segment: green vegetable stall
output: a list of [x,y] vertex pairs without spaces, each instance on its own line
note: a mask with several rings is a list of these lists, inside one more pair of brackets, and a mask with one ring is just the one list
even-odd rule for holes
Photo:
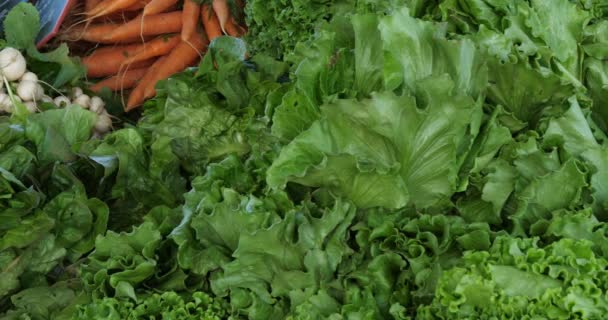
[[[170,320],[308,320],[607,319],[608,306],[608,0],[272,0],[222,1],[226,9],[243,8],[227,20],[241,33],[234,37],[224,25],[216,0],[187,4],[176,1],[172,11],[191,5],[214,9],[222,26],[194,62],[155,82],[154,94],[135,110],[127,109],[124,90],[91,90],[97,80],[88,77],[87,55],[93,47],[57,36],[44,46],[35,46],[41,14],[30,4],[20,3],[6,14],[0,52],[0,320]],[[87,17],[72,13],[61,28],[89,26]]]

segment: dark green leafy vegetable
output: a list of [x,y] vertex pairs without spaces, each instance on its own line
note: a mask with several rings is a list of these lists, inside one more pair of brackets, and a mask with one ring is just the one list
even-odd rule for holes
[[[159,83],[156,98],[146,103],[141,121],[98,140],[89,140],[91,126],[88,113],[70,108],[43,112],[24,121],[0,119],[0,287],[2,319],[369,319],[601,319],[606,312],[608,236],[608,166],[605,49],[608,11],[602,1],[470,0],[373,2],[361,1],[316,2],[248,1],[251,44],[227,36],[214,40],[200,66]],[[260,53],[244,60],[250,50],[286,57],[281,62]]]
[[[109,214],[108,206],[101,200],[88,196],[86,188],[75,175],[78,146],[89,139],[93,123],[93,114],[78,107],[69,107],[65,109],[52,110],[30,115],[26,120],[25,128],[21,124],[0,123],[0,131],[4,132],[0,154],[0,215],[2,222],[0,232],[0,267],[3,275],[0,285],[1,310],[5,311],[8,296],[13,306],[26,313],[36,318],[46,317],[69,304],[74,294],[68,289],[55,291],[45,287],[59,278],[66,276],[68,266],[93,249],[95,237],[106,232]],[[49,300],[41,299],[39,309],[33,309],[28,303],[46,295],[50,296]],[[9,320],[16,313],[8,313]]]

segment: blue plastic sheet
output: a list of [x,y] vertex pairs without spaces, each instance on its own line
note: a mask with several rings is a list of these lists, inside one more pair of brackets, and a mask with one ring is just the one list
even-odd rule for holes
[[[10,9],[16,5],[21,2],[28,2],[25,0],[3,0],[5,1],[0,1],[0,21],[2,21],[3,22],[6,15],[10,10]],[[0,23],[0,32],[3,32],[3,23]]]
[[37,39],[38,43],[38,46],[42,46],[47,42],[55,35],[56,35],[65,17],[68,13],[70,8],[74,1],[72,0],[38,0],[35,5],[40,14],[41,29]]
[[[37,45],[40,47],[50,40],[58,32],[62,22],[68,13],[71,6],[76,1],[72,0],[38,0],[36,1],[28,1],[35,5],[40,15],[40,30],[37,39]],[[0,21],[4,21],[4,18],[10,9],[21,2],[29,2],[25,0],[2,0],[0,3]],[[3,28],[2,23],[0,23],[0,32]]]

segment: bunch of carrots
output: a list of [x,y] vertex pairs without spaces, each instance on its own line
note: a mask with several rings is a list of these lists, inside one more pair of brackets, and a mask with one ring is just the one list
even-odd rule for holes
[[[247,29],[237,23],[226,0],[84,0],[86,18],[78,27],[73,27],[61,35],[63,40],[77,41],[82,40],[100,45],[93,52],[82,59],[87,71],[88,78],[104,78],[91,87],[91,90],[97,92],[106,87],[114,91],[130,90],[125,108],[127,112],[141,105],[146,100],[156,95],[155,87],[157,82],[196,64],[204,54],[210,41],[222,35],[241,37]],[[242,9],[245,2],[236,0],[236,4]]]

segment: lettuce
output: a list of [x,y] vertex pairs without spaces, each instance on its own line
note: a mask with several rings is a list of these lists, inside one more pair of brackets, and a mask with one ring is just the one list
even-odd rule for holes
[[360,207],[382,206],[389,208],[400,208],[412,203],[422,207],[429,207],[447,199],[456,190],[456,181],[459,164],[457,160],[460,156],[458,148],[464,142],[466,130],[475,106],[474,100],[453,93],[453,84],[447,78],[430,78],[423,90],[427,90],[428,104],[424,109],[417,105],[413,97],[397,97],[391,93],[374,94],[370,100],[357,101],[341,100],[323,107],[323,119],[318,121],[284,148],[267,173],[269,186],[282,187],[288,180],[311,186],[324,186],[351,199]]
[[[443,1],[437,8],[442,14],[426,21],[412,16],[412,6],[383,15],[353,14],[347,19],[336,18],[318,30],[315,42],[295,48],[294,79],[273,111],[272,131],[285,145],[266,173],[266,183],[274,190],[290,191],[304,186],[316,197],[347,199],[358,207],[354,227],[357,251],[344,257],[335,277],[342,286],[308,295],[291,308],[290,319],[306,319],[306,314],[331,319],[344,317],[412,319],[515,318],[566,319],[575,315],[584,319],[598,318],[604,311],[602,279],[605,262],[605,180],[606,136],[603,97],[605,67],[600,63],[605,32],[601,22],[589,18],[601,14],[596,4],[560,1],[550,8],[540,1],[470,1]],[[276,308],[278,295],[261,294],[263,288],[273,289],[273,281],[266,280],[270,285],[255,287],[256,296]],[[395,278],[379,272],[378,267],[398,273]],[[590,283],[579,288],[578,275]],[[252,296],[247,301],[253,305],[262,304]],[[531,261],[516,260],[520,252]],[[326,304],[317,302],[322,295]]]
[[136,302],[112,298],[104,298],[93,303],[86,305],[79,306],[78,310],[72,319],[109,319],[113,320],[136,319],[150,319],[157,318],[168,319],[217,320],[224,319],[226,314],[222,300],[217,300],[202,292],[195,292],[187,296],[183,296],[171,291],[168,291],[161,294],[152,294]]
[[[0,268],[4,271],[0,284],[0,296],[3,301],[0,307],[5,312],[7,302],[19,308],[29,308],[26,303],[18,302],[32,295],[44,295],[49,293],[46,287],[54,278],[63,276],[64,268],[92,250],[95,238],[106,231],[109,217],[109,208],[103,201],[88,194],[86,187],[77,176],[79,160],[78,149],[89,139],[95,116],[90,112],[77,107],[70,107],[63,109],[51,110],[31,115],[25,119],[25,124],[0,122],[0,195],[0,218],[2,222],[0,229]],[[64,307],[64,303],[51,300],[42,302],[40,310],[33,313],[46,313],[44,303],[49,303],[49,309]]]
[[465,253],[465,267],[454,268],[445,272],[438,283],[435,299],[431,305],[419,307],[417,319],[448,319],[474,317],[487,318],[508,315],[519,318],[570,319],[574,315],[584,319],[592,319],[600,317],[606,312],[606,298],[602,294],[606,288],[605,277],[606,260],[595,255],[591,249],[592,243],[585,240],[563,239],[546,246],[541,246],[536,238],[520,239],[508,237],[498,237],[489,251],[471,252]]
[[[214,40],[200,65],[157,84],[158,96],[145,104],[141,121],[96,140],[89,140],[90,113],[67,108],[31,117],[18,124],[0,118],[0,296],[1,317],[30,319],[333,319],[599,319],[606,313],[608,220],[606,101],[606,6],[600,1],[514,1],[510,0],[374,1],[361,0],[317,3],[248,2],[254,49],[287,56],[282,62],[261,54],[244,59],[251,50],[242,40],[224,37]],[[306,11],[319,5],[327,10]]]
[[250,27],[252,35],[250,41],[253,50],[265,53],[278,58],[293,49],[298,42],[304,41],[309,39],[314,29],[326,16],[332,12],[331,8],[335,6],[331,1],[325,0],[303,1],[300,0],[287,2],[277,1],[254,1],[248,2],[245,12],[247,19],[247,25]]

